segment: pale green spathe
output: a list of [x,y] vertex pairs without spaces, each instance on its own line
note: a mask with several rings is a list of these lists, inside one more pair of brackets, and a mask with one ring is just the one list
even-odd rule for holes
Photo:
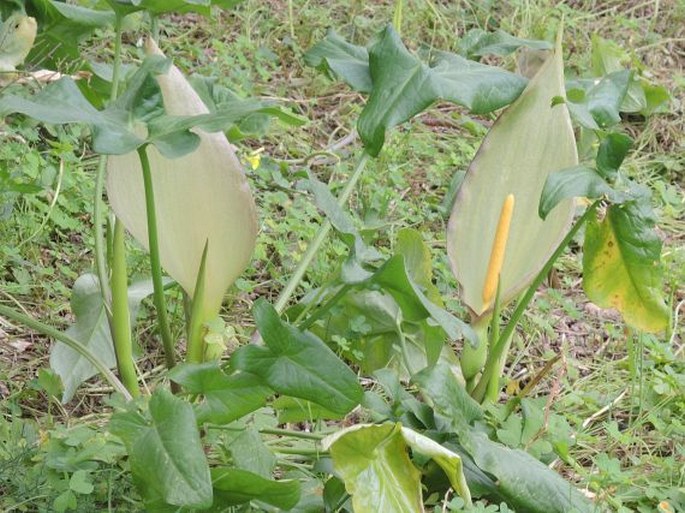
[[538,217],[538,206],[543,185],[551,172],[576,165],[578,160],[574,135],[567,107],[562,103],[553,106],[553,98],[565,96],[562,53],[559,39],[555,49],[518,99],[502,113],[484,140],[469,168],[458,193],[448,226],[447,245],[451,267],[460,285],[463,300],[477,316],[490,307],[484,303],[482,295],[494,237],[503,203],[508,194],[514,194],[515,204],[501,271],[501,304],[505,304],[526,288],[567,232],[573,215],[573,202],[569,200],[561,203],[552,211],[544,222]]
[[[200,138],[199,147],[191,153],[176,159],[166,159],[152,146],[147,146],[155,196],[161,263],[166,272],[192,296],[205,244],[208,240],[207,268],[203,311],[211,318],[218,313],[225,291],[243,271],[248,263],[254,248],[257,230],[255,205],[241,166],[231,145],[223,133],[209,133],[195,129]],[[148,248],[148,237],[144,191],[141,166],[136,151],[125,155],[109,157],[108,165],[107,192],[111,206],[128,230],[144,247]],[[171,66],[168,72],[157,77],[162,92],[165,108],[170,115],[203,115],[209,111],[176,66]],[[150,42],[145,50],[149,53],[162,54],[154,43]]]

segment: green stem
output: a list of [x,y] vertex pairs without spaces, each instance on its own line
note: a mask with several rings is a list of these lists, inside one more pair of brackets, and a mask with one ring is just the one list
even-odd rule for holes
[[135,397],[139,395],[137,376],[132,353],[132,342],[130,318],[128,299],[128,279],[126,262],[125,233],[123,224],[117,219],[114,226],[112,264],[111,282],[112,300],[112,317],[111,328],[119,375],[132,396]]
[[[285,307],[299,285],[312,261],[326,238],[331,228],[331,224],[329,220],[324,220],[315,237],[310,244],[292,276],[279,296],[275,304],[275,308],[278,313],[282,313]],[[362,175],[370,156],[365,150],[360,157],[354,170],[345,187],[338,198],[338,203],[342,205],[346,204],[353,191]]]
[[114,389],[122,394],[128,401],[133,397],[123,384],[102,361],[87,348],[75,339],[65,333],[6,306],[0,304],[0,315],[6,317],[31,329],[62,342],[90,362]]
[[[109,277],[106,258],[107,253],[103,228],[105,222],[104,205],[102,200],[106,173],[107,156],[101,155],[99,161],[95,181],[93,223],[96,269],[103,301],[110,325],[112,331],[111,292],[109,286]],[[112,84],[110,94],[110,102],[114,101],[117,97],[120,78],[121,58],[122,18],[117,15],[115,23],[115,40]]]
[[308,329],[315,322],[321,318],[342,299],[345,295],[353,286],[349,284],[343,284],[336,293],[321,306],[315,310],[313,314],[312,314],[297,327],[303,331]]
[[297,455],[305,457],[315,456],[316,458],[328,455],[329,452],[318,449],[310,449],[287,447],[276,447],[272,446],[271,449],[274,453]]
[[467,390],[471,391],[475,386],[475,380],[485,364],[488,352],[488,327],[491,314],[487,314],[475,319],[471,325],[478,339],[479,343],[477,347],[473,347],[469,341],[465,340],[463,349],[459,359],[461,369],[467,385]]
[[[284,436],[294,438],[318,441],[324,439],[327,435],[315,433],[311,433],[294,430],[283,429],[279,428],[263,428],[258,431],[262,434]],[[245,427],[237,427],[228,425],[221,425],[207,424],[207,429],[213,429],[227,431],[243,432]]]
[[149,250],[154,293],[154,301],[158,322],[159,331],[162,339],[167,369],[172,369],[175,365],[174,344],[168,323],[160,256],[158,238],[154,191],[150,165],[145,144],[137,149],[142,169],[145,194]]
[[537,290],[551,270],[555,262],[579,230],[595,211],[601,200],[599,200],[593,203],[575,223],[550,257],[531,285],[518,303],[506,327],[500,335],[489,354],[483,373],[472,395],[480,403],[483,399],[489,383],[492,379],[500,379],[494,375],[499,361],[506,358],[506,351],[517,324],[534,296]]

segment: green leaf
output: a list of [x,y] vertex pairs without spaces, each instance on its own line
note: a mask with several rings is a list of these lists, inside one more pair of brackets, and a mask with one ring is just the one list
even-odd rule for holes
[[56,497],[53,503],[54,510],[58,513],[62,513],[68,510],[75,510],[77,507],[77,499],[75,495],[72,490],[66,490]]
[[594,505],[587,499],[570,483],[536,459],[521,450],[513,450],[490,440],[483,432],[470,431],[458,433],[460,440],[479,468],[496,478],[497,492],[506,499],[507,504],[516,510],[528,513],[566,513],[572,511],[587,513],[594,511]]
[[437,287],[433,282],[433,267],[430,250],[419,231],[411,228],[403,228],[397,234],[397,240],[395,248],[395,253],[404,256],[406,270],[411,280],[420,287],[430,301],[440,307],[444,306],[440,293]]
[[[90,274],[86,274],[79,277],[74,284],[71,301],[71,309],[76,318],[76,323],[65,332],[98,356],[110,368],[116,367],[116,358],[97,276]],[[50,360],[51,368],[61,377],[64,388],[62,402],[66,403],[72,398],[78,386],[98,372],[90,362],[61,342],[57,342],[51,351]],[[146,280],[132,284],[129,288],[129,307],[132,327],[135,323],[136,314],[142,300],[153,292],[152,281]]]
[[201,364],[180,363],[169,372],[169,378],[182,386],[188,393],[202,396],[203,400],[194,406],[198,423],[227,424],[263,407],[272,392],[269,388],[263,385],[261,379],[248,373],[241,373],[230,375],[225,374],[219,366],[219,362],[209,362]]
[[596,159],[597,170],[604,178],[613,178],[620,167],[628,152],[632,146],[633,141],[629,136],[619,133],[610,133],[603,137],[601,140]]
[[507,56],[522,47],[524,47],[535,50],[551,50],[554,46],[547,41],[522,39],[509,34],[501,30],[489,33],[481,29],[472,29],[464,35],[459,44],[459,53],[464,56],[470,59],[487,55]]
[[407,446],[402,434],[400,424],[385,424],[383,425],[356,425],[345,429],[324,440],[324,449],[329,447],[336,471],[345,483],[346,490],[351,494],[354,513],[414,513],[423,511],[421,492],[420,474],[409,458],[407,452]]
[[[600,77],[615,72],[624,70],[624,64],[630,67],[631,60],[630,56],[626,51],[613,41],[604,39],[593,33],[592,40],[592,44],[591,57],[594,75]],[[635,76],[631,78],[627,91],[620,107],[620,112],[641,112],[646,108],[647,104],[643,82],[639,77]]]
[[468,425],[483,417],[483,412],[479,404],[469,396],[463,383],[461,383],[450,366],[443,362],[439,362],[434,366],[423,370],[411,378],[421,389],[422,394],[429,403],[433,405],[436,411],[451,421],[456,431],[460,431]]
[[206,77],[199,75],[193,75],[189,81],[211,114],[217,114],[222,122],[221,128],[228,136],[234,142],[248,136],[261,136],[265,134],[271,119],[274,118],[286,125],[295,127],[304,125],[307,120],[284,109],[272,101],[259,100],[252,98],[243,98],[228,88],[217,84],[215,77]]
[[94,487],[87,471],[83,470],[78,470],[73,473],[69,481],[69,489],[76,493],[86,495],[93,493]]
[[564,200],[577,197],[585,197],[591,199],[597,199],[603,196],[615,197],[615,192],[599,173],[595,169],[583,166],[576,166],[549,174],[543,189],[538,209],[539,216],[544,220],[554,207]]
[[243,430],[225,446],[231,453],[233,464],[241,469],[249,471],[267,479],[271,477],[273,471],[276,463],[276,458],[263,441],[259,433],[253,425]]
[[408,51],[391,25],[388,25],[369,51],[369,63],[373,86],[368,102],[359,118],[358,132],[368,152],[373,156],[378,155],[384,143],[386,131],[419,113],[438,100],[446,100],[465,106],[473,112],[482,114],[501,108],[514,100],[522,91],[526,82],[524,78],[506,71],[467,60],[457,55],[440,52],[430,66],[423,63]]
[[671,96],[668,90],[662,86],[645,83],[642,87],[644,91],[646,100],[646,106],[640,113],[645,116],[648,116],[658,112],[660,113],[667,111],[668,105],[671,99]]
[[660,260],[662,242],[654,229],[654,216],[649,205],[648,197],[644,197],[609,207],[604,220],[590,219],[586,229],[583,262],[584,288],[589,298],[600,307],[617,309],[629,325],[648,332],[657,332],[668,328],[670,315],[663,298],[662,271]]
[[551,172],[577,165],[578,160],[575,139],[568,112],[564,104],[553,105],[551,100],[564,94],[563,63],[560,39],[557,47],[530,82],[524,92],[497,120],[484,140],[469,168],[458,192],[447,230],[447,247],[451,267],[461,287],[462,299],[475,315],[484,314],[493,305],[482,297],[502,205],[511,193],[514,197],[514,206],[500,277],[500,303],[503,307],[525,289],[539,272],[568,230],[573,214],[573,201],[563,201],[543,222],[538,215],[538,205],[545,182]]
[[156,502],[160,499],[171,505],[205,508],[213,504],[212,483],[208,464],[196,425],[196,421],[191,404],[162,389],[157,389],[149,400],[149,414],[144,415],[135,410],[113,414],[109,427],[111,432],[122,439],[128,450],[131,472],[139,492],[147,502]]
[[300,331],[294,327],[282,321],[273,307],[264,300],[259,300],[255,305],[253,310],[256,323],[266,347],[252,345],[244,346],[234,353],[231,360],[231,365],[238,369],[257,375],[276,391],[283,394],[308,400],[324,406],[336,413],[347,413],[359,404],[363,396],[363,391],[353,371],[341,360],[317,337],[310,333]]
[[628,69],[611,73],[599,80],[583,80],[571,81],[567,84],[568,94],[567,106],[574,118],[584,127],[595,130],[600,129],[606,129],[620,122],[620,115],[621,105],[628,90],[632,75]]
[[337,232],[341,234],[343,240],[352,249],[352,257],[358,265],[368,262],[380,259],[381,255],[376,249],[366,244],[354,224],[350,214],[343,209],[329,190],[328,186],[319,181],[313,174],[310,174],[309,180],[305,182],[305,186],[311,191],[314,196],[317,207],[322,210]]
[[369,68],[369,57],[368,50],[364,47],[351,44],[346,41],[330,28],[323,40],[307,51],[304,57],[306,64],[319,70],[330,74],[343,81],[353,89],[360,92],[367,93],[372,92],[373,84]]
[[234,468],[220,468],[211,469],[212,480],[215,492],[215,505],[224,507],[243,504],[254,500],[258,500],[286,511],[292,509],[298,502],[300,498],[300,483],[296,480],[285,480],[275,481],[267,479],[248,471]]
[[411,448],[413,452],[429,457],[439,465],[448,477],[453,489],[461,496],[469,507],[471,504],[471,495],[463,471],[462,461],[460,456],[427,437],[406,427],[402,427],[402,435],[405,441]]
[[413,321],[420,321],[429,317],[436,321],[453,341],[463,335],[470,340],[477,340],[477,336],[468,325],[431,301],[426,296],[408,275],[403,254],[391,257],[368,281],[382,286],[384,290],[392,296],[401,308],[405,319]]
[[93,107],[83,95],[71,78],[65,77],[56,82],[50,84],[35,95],[28,99],[13,95],[3,96],[0,100],[0,114],[5,115],[12,113],[21,113],[44,123],[59,124],[81,123],[89,125],[92,129],[94,151],[106,154],[124,153],[134,149],[145,141],[136,135],[113,113],[106,111],[99,111]]

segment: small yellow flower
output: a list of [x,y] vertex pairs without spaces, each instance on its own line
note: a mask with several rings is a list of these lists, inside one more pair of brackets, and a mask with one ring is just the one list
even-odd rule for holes
[[248,163],[252,170],[255,170],[259,168],[261,160],[261,156],[262,148],[244,157],[245,161]]

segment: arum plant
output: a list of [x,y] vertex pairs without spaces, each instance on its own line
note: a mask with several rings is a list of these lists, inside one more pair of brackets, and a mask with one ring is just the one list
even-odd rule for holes
[[[499,68],[484,65],[447,52],[437,52],[435,57],[426,62],[409,51],[403,43],[397,30],[401,23],[401,3],[397,3],[395,25],[388,25],[376,36],[368,47],[351,44],[331,30],[323,40],[309,50],[305,56],[305,62],[332,77],[343,81],[355,90],[367,95],[368,99],[357,123],[357,130],[364,146],[353,172],[338,199],[339,205],[345,205],[363,174],[369,160],[380,154],[389,130],[419,114],[439,100],[449,101],[463,106],[475,113],[488,113],[507,105],[517,97],[525,86],[526,80],[522,77]],[[279,312],[285,308],[331,228],[330,222],[325,221],[277,300],[276,307]]]
[[[209,11],[210,2],[199,4],[181,1],[169,5],[156,2],[109,2],[114,12],[87,9],[75,10],[58,2],[49,2],[48,14],[69,23],[91,23],[90,27],[113,24],[115,29],[115,56],[110,78],[110,97],[107,102],[91,90],[86,98],[72,78],[64,77],[31,96],[5,94],[0,101],[1,114],[24,114],[44,123],[61,124],[82,123],[90,127],[93,150],[101,155],[117,156],[109,160],[103,158],[97,170],[94,224],[97,277],[86,275],[74,286],[72,302],[77,320],[72,332],[90,352],[102,356],[97,367],[83,353],[58,342],[51,356],[51,363],[65,384],[63,400],[68,401],[78,385],[101,368],[117,366],[131,394],[137,394],[137,379],[133,363],[131,329],[137,306],[153,289],[168,366],[173,366],[175,348],[165,321],[164,288],[169,283],[162,278],[162,267],[194,299],[193,334],[188,345],[189,360],[205,360],[204,337],[207,323],[217,317],[224,292],[243,269],[254,247],[256,224],[254,204],[233,148],[222,132],[241,134],[239,124],[248,117],[275,117],[294,126],[304,121],[260,100],[236,100],[212,103],[211,113],[179,71],[166,60],[152,43],[148,43],[148,56],[128,80],[120,96],[122,18],[143,8],[155,15],[180,7]],[[151,252],[153,288],[145,282],[127,284],[124,247],[124,227]],[[107,171],[108,197],[117,215],[107,244],[102,230],[105,214],[101,200]],[[36,38],[42,46],[45,38],[61,36],[51,25]]]
[[[232,147],[223,133],[197,130],[198,146],[193,152],[178,158],[167,158],[154,147],[142,147],[136,152],[110,157],[108,164],[107,192],[113,210],[136,239],[150,251],[155,283],[156,306],[163,319],[164,309],[161,272],[162,266],[194,301],[192,325],[200,326],[212,320],[218,315],[225,292],[246,266],[254,248],[257,230],[255,205],[240,164]],[[208,109],[178,69],[172,66],[166,72],[156,76],[167,113],[173,116],[190,116],[208,113]],[[188,361],[203,361],[204,350],[201,332],[195,329],[188,341]],[[148,39],[145,52],[154,55],[163,55],[155,43]],[[167,359],[173,352],[173,344],[168,333],[163,333]]]
[[[544,222],[537,217],[537,202],[548,174],[552,171],[574,165],[578,160],[574,135],[569,114],[564,105],[552,105],[552,99],[564,94],[563,63],[560,37],[554,50],[517,100],[501,115],[485,138],[466,174],[456,198],[447,231],[448,253],[452,269],[459,283],[462,299],[471,311],[472,324],[479,335],[477,346],[466,344],[461,359],[461,367],[469,389],[473,389],[477,378],[487,359],[496,360],[503,366],[503,355],[489,352],[488,332],[496,303],[503,308],[529,285],[567,232],[573,215],[573,203],[568,200],[559,205]],[[502,350],[506,354],[507,341]]]
[[[618,170],[630,147],[630,139],[621,134],[604,132],[620,120],[619,110],[630,83],[629,71],[612,74],[599,82],[597,91],[591,90],[576,103],[570,100],[581,96],[565,92],[560,34],[554,52],[544,63],[521,96],[501,116],[486,137],[471,165],[458,192],[448,227],[448,252],[464,303],[471,309],[472,325],[480,337],[477,345],[465,344],[461,358],[461,367],[468,389],[476,400],[495,400],[499,392],[499,381],[516,324],[558,257],[584,224],[589,223],[586,233],[583,267],[585,288],[590,298],[602,306],[618,308],[629,324],[651,331],[659,331],[668,325],[668,316],[660,292],[659,241],[651,229],[654,223],[646,193],[621,177]],[[600,140],[596,167],[579,166],[571,116]],[[576,196],[613,201],[602,224],[596,220],[597,201],[571,226]],[[500,332],[500,311],[525,290],[505,328]],[[618,192],[609,184],[611,180],[628,188],[628,192]],[[627,224],[639,229],[629,237]]]

